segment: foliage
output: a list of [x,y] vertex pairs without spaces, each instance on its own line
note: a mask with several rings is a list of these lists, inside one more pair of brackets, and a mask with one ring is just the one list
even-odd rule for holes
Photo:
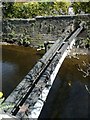
[[[30,2],[24,3],[20,2],[22,3],[18,2],[7,2],[3,3],[3,16],[6,18],[31,18],[37,16],[55,15],[67,14],[68,12],[68,7],[69,7],[71,3],[69,2]],[[82,13],[80,12],[82,11],[86,13],[90,13],[90,1],[88,2],[76,2],[72,3],[72,5],[76,14]]]
[[4,110],[5,109],[13,108],[14,106],[15,105],[11,103],[8,105],[5,103],[3,103],[3,99],[4,101],[3,97],[1,100],[0,98],[0,111]]
[[31,18],[36,16],[40,16],[53,15],[67,14],[67,11],[70,4],[69,2],[35,2],[21,3],[19,2],[13,3],[7,2],[9,3],[3,3],[4,5],[3,11],[5,19],[6,18]]
[[82,41],[86,44],[89,44],[90,46],[90,38],[86,37],[88,38],[84,39],[84,41]]
[[62,2],[54,2],[54,6],[55,10],[59,12],[59,14],[67,14],[68,6],[69,8],[70,3],[66,2],[68,3]]
[[82,12],[80,11],[82,11],[86,13],[90,13],[90,1],[88,2],[74,2],[72,5],[76,14],[80,13],[79,14]]
[[3,13],[3,17],[7,17],[5,18],[10,17],[12,17],[13,13],[13,4],[15,3],[11,2],[8,2],[10,3],[6,2],[4,3],[3,1],[2,6],[3,4],[3,10],[2,8]]

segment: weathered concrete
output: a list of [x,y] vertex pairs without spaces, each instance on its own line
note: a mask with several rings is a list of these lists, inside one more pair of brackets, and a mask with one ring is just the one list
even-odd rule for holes
[[[51,87],[58,72],[58,71],[62,64],[69,51],[69,49],[71,49],[75,41],[75,39],[74,39],[83,29],[85,23],[83,22],[81,23],[77,29],[73,30],[71,34],[71,28],[67,28],[63,34],[62,35],[47,52],[36,64],[33,68],[25,77],[20,83],[14,90],[11,94],[4,102],[7,106],[13,104],[13,106],[12,108],[8,108],[10,107],[4,109],[5,112],[14,115],[18,118],[25,118],[26,116],[30,118],[37,118],[39,115],[41,111],[48,94]],[[19,107],[22,106],[24,111],[20,110]],[[28,109],[26,115],[26,109]]]
[[[62,35],[62,31],[63,33],[65,29],[68,25],[71,27],[72,30],[72,24],[74,24],[75,28],[79,22],[82,21],[86,21],[86,22],[88,26],[87,30],[84,36],[87,37],[88,34],[90,37],[90,15],[86,14],[88,15],[76,15],[72,16],[68,15],[60,16],[53,17],[55,16],[39,17],[39,16],[34,19],[11,19],[3,20],[2,28],[3,34],[3,41],[11,42],[11,43],[15,42],[13,43],[17,43],[24,45],[25,45],[29,44],[33,46],[34,44],[34,46],[43,45],[44,43],[44,41],[55,41]],[[27,42],[28,40],[29,42],[29,43]],[[80,38],[81,40],[81,35]]]

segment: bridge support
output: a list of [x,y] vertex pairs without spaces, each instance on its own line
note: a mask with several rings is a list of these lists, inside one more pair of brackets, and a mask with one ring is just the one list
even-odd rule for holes
[[45,54],[48,50],[48,45],[50,44],[54,44],[56,42],[54,41],[45,41],[44,44],[45,50]]
[[23,106],[28,108],[27,113],[27,118],[38,118],[45,102],[51,87],[58,72],[65,58],[75,42],[75,38],[83,29],[84,23],[81,23],[78,28],[71,33],[67,32],[69,30],[67,29],[62,35],[53,45],[46,53],[37,63],[31,71],[25,77],[21,82],[11,94],[5,101],[4,103],[7,105],[14,104],[14,107],[12,108],[8,108],[3,110],[7,112],[5,113],[9,113],[17,117],[18,118],[26,118],[26,111],[22,112],[20,109],[20,106],[24,105]]

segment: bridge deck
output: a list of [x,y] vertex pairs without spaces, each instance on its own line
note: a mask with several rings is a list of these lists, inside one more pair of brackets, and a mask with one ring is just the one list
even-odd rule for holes
[[[75,40],[74,38],[81,32],[84,27],[84,23],[81,23],[78,28],[70,33],[70,29],[67,28],[60,38],[56,41],[46,54],[40,59],[34,67],[25,77],[21,82],[10,95],[5,101],[4,103],[8,105],[7,106],[12,104],[15,106],[11,108],[4,109],[5,112],[15,116],[19,118],[25,118],[23,117],[34,118],[38,118],[43,106],[54,80],[64,60],[67,55],[67,54],[72,47],[75,42]],[[23,105],[22,110],[19,107]]]

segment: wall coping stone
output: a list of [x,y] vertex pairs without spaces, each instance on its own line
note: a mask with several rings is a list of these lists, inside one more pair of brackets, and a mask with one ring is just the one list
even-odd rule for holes
[[17,21],[35,21],[39,19],[58,19],[62,18],[60,19],[65,18],[70,18],[81,17],[85,17],[83,16],[87,17],[85,16],[90,17],[90,14],[78,14],[76,15],[65,15],[51,16],[37,16],[34,18],[30,18],[26,19],[22,18],[11,18],[1,19],[4,20]]

